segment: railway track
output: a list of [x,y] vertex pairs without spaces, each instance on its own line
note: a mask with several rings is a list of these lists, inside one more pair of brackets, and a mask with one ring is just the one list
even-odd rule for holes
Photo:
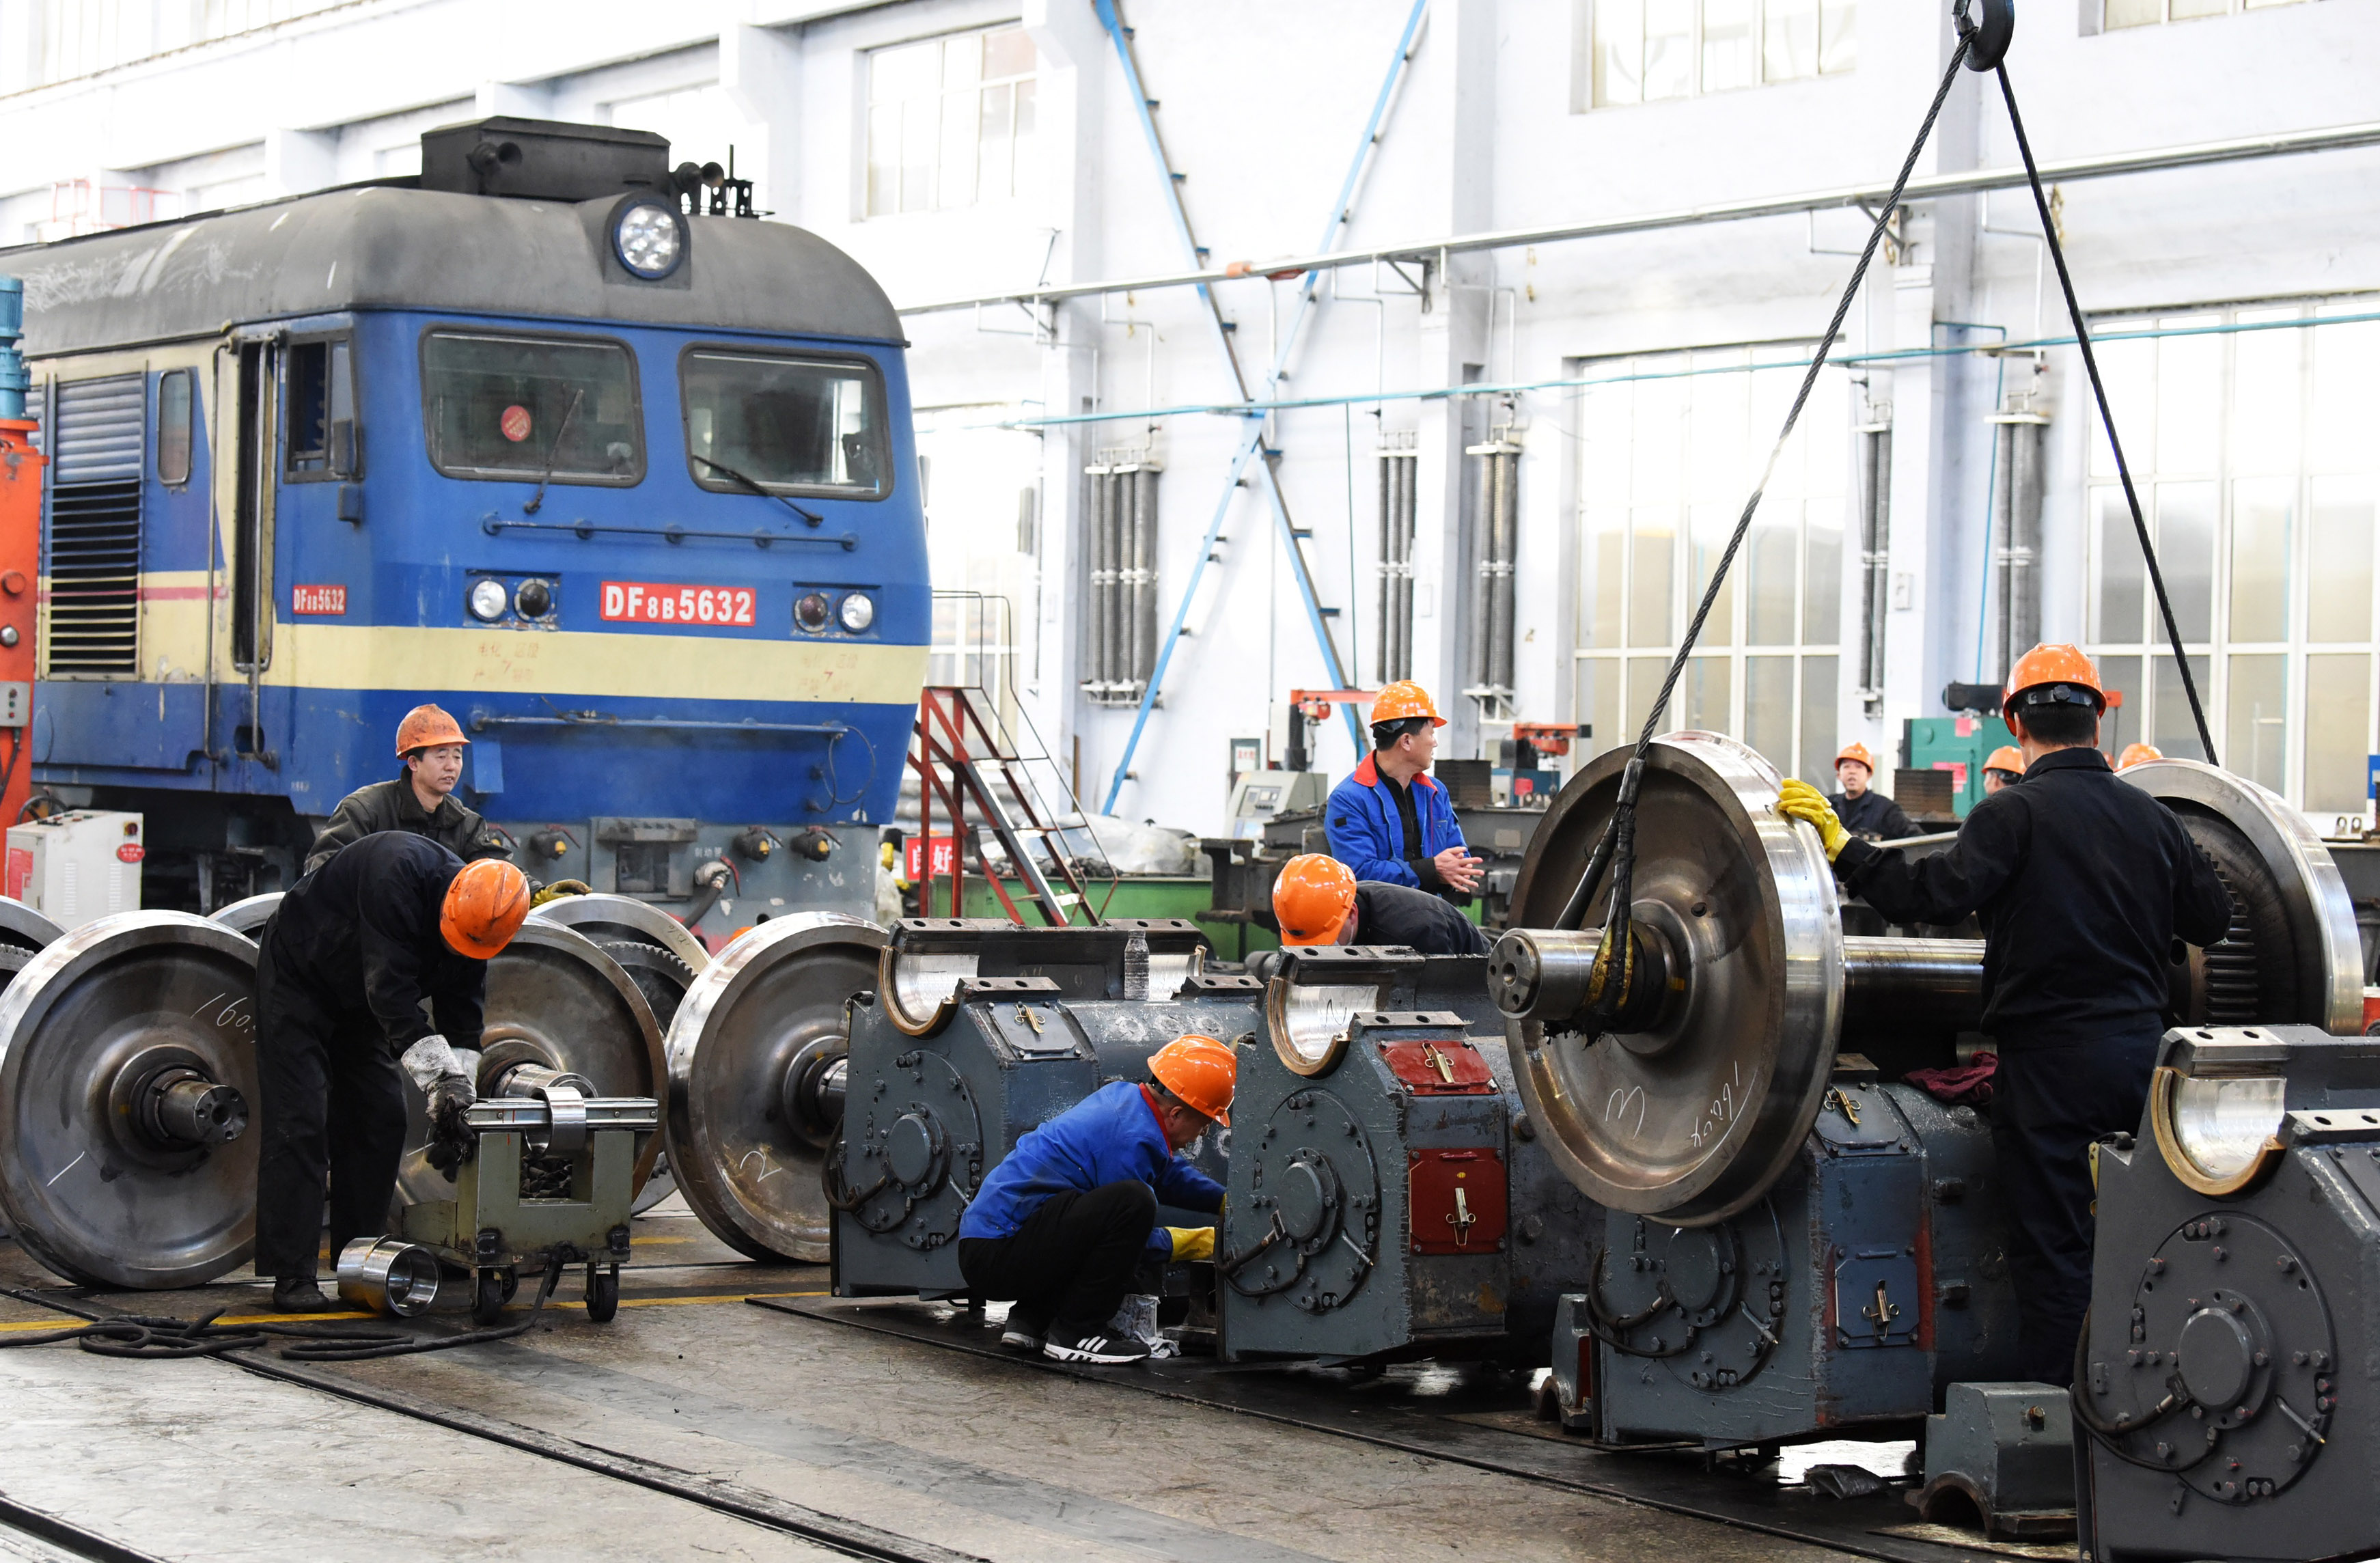
[[[852,1557],[881,1563],[988,1563],[982,1557],[911,1538],[798,1504],[759,1490],[556,1436],[492,1416],[364,1384],[334,1373],[280,1360],[261,1349],[221,1352],[219,1359],[254,1375],[314,1391],[575,1468],[624,1484],[659,1493]],[[0,1527],[13,1528],[65,1553],[103,1563],[161,1563],[151,1556],[96,1534],[55,1515],[15,1502],[0,1491]],[[4,1287],[0,1293],[87,1322],[100,1323],[128,1315],[30,1289]]]

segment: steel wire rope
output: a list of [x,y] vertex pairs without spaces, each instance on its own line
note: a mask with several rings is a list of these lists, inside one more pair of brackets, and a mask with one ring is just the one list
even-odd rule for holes
[[[2132,477],[2119,439],[2098,364],[2005,65],[2003,61],[1991,66],[1996,75],[2074,332],[2150,579],[2208,765],[2220,764]],[[1976,28],[1967,16],[1969,0],[1957,0],[1955,14],[1963,38],[1972,38]]]
[[[1822,333],[1780,430],[1648,712],[1622,777],[1614,813],[1598,840],[1583,876],[1557,920],[1560,927],[1577,928],[1607,869],[1612,876],[1610,908],[1591,975],[1585,1029],[1591,1041],[1616,1017],[1633,974],[1631,915],[1636,803],[1647,756],[1683,670],[1747,535],[1768,483],[1825,366],[1950,91],[1973,47],[1973,28],[1963,26],[1946,69],[1887,199],[1880,204],[1866,241],[1826,331]],[[1611,980],[1613,951],[1621,951],[1619,980]]]

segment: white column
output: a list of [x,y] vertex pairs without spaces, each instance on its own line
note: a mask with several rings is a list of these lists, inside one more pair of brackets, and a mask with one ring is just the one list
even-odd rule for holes
[[797,31],[730,23],[719,37],[721,84],[729,103],[745,127],[735,138],[738,176],[755,181],[755,205],[786,221],[798,222],[800,210],[801,45]]
[[263,139],[266,181],[272,196],[286,196],[307,193],[338,182],[337,157],[338,133],[289,129],[267,130]]

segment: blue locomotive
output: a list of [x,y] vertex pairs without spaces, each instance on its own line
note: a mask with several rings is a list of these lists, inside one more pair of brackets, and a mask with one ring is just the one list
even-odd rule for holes
[[320,821],[351,788],[399,773],[391,745],[400,714],[427,700],[448,708],[472,738],[460,797],[512,836],[529,873],[646,898],[716,934],[793,907],[868,911],[875,890],[877,823],[891,819],[929,649],[930,599],[900,321],[881,289],[854,260],[811,233],[750,216],[749,188],[690,164],[671,169],[666,140],[641,131],[498,118],[429,132],[420,175],[0,253],[0,271],[21,275],[45,473],[34,779],[65,802],[148,816],[148,904],[205,908],[290,882]]

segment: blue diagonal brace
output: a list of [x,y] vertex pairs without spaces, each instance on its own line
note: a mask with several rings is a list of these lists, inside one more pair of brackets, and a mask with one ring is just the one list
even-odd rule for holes
[[[1258,422],[1235,454],[1226,484],[1148,680],[1103,806],[1105,813],[1114,808],[1232,501],[1245,477],[1247,464],[1262,447],[1262,422]],[[1202,259],[1160,136],[1115,0],[1094,0],[1096,14],[1111,38],[1147,142],[1165,185],[1170,214],[1193,266]],[[1351,221],[1353,200],[1406,64],[1410,60],[1428,0],[1415,1],[1317,249],[1329,250],[1339,228]],[[1349,685],[1338,648],[1324,619],[1302,544],[1289,517],[1276,472],[1269,459],[1263,468],[1267,494],[1318,646],[1334,685]],[[1318,292],[1319,273],[1310,271],[1302,277],[1297,306],[1281,336],[1267,378],[1276,387]],[[1215,328],[1216,339],[1244,400],[1252,400],[1217,302],[1203,284],[1197,289]],[[1352,706],[1342,706],[1342,715],[1357,752],[1364,749],[1362,724]]]

